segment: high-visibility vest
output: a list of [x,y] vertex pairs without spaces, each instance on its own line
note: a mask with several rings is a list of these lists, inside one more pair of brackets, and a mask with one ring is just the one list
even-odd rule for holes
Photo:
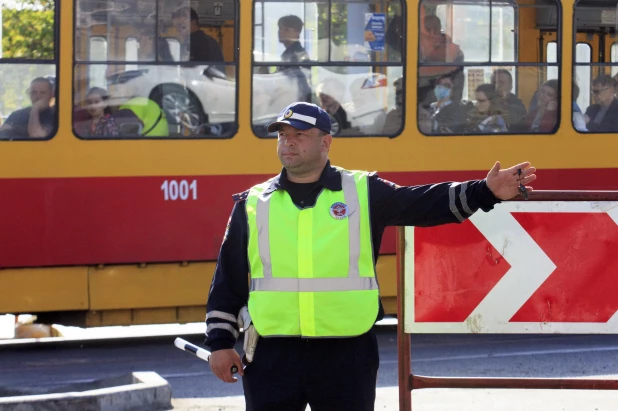
[[248,254],[250,269],[250,291],[248,307],[254,326],[261,336],[345,337],[360,335],[368,331],[375,322],[379,307],[379,293],[373,257],[369,209],[368,181],[366,172],[338,169],[342,179],[342,191],[322,189],[314,207],[299,209],[285,190],[276,190],[271,193],[265,193],[270,181],[252,187],[247,197],[246,206],[249,230],[248,241]]
[[136,97],[131,99],[119,107],[120,110],[125,109],[131,110],[143,123],[143,129],[140,135],[152,137],[165,137],[169,136],[169,131],[168,122],[165,114],[161,107],[157,103],[150,99],[143,97]]

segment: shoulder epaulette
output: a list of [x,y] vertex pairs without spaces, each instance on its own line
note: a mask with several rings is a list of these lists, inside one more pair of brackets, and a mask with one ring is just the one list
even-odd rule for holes
[[232,196],[234,201],[237,202],[246,200],[247,196],[248,198],[249,190],[247,190],[240,193],[235,194]]

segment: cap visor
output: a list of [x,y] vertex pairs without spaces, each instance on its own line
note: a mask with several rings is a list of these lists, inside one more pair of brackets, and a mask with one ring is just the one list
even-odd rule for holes
[[271,123],[268,127],[268,131],[271,132],[278,131],[280,127],[280,125],[285,124],[289,125],[295,128],[302,130],[307,130],[311,128],[316,127],[315,126],[305,122],[297,120],[281,120],[283,121],[279,121]]

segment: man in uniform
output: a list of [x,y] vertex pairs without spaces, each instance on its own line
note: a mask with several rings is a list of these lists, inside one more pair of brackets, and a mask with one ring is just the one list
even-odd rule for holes
[[[497,161],[484,180],[404,187],[382,179],[376,174],[330,166],[328,155],[332,140],[328,113],[316,105],[298,102],[285,108],[269,128],[270,132],[278,131],[278,156],[284,167],[279,175],[234,197],[235,203],[220,252],[207,306],[207,344],[212,352],[210,363],[215,376],[226,382],[237,381],[229,369],[236,364],[242,377],[247,409],[254,411],[304,411],[308,403],[313,411],[368,411],[374,409],[376,381],[379,362],[377,341],[372,326],[384,315],[379,298],[375,264],[385,226],[426,226],[462,222],[479,209],[490,211],[496,203],[517,196],[519,187],[535,180],[535,168],[526,162],[502,171]],[[254,328],[259,335],[252,360],[243,371],[241,359],[233,347],[239,334],[236,318],[246,305]],[[248,329],[248,317],[242,314],[242,329]]]

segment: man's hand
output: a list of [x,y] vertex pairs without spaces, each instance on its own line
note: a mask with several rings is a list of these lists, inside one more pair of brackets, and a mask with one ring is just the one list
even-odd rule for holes
[[32,110],[39,112],[44,110],[50,107],[50,102],[51,100],[46,98],[42,98],[38,100],[32,105]]
[[214,374],[223,381],[229,383],[234,383],[238,380],[233,375],[231,371],[232,366],[235,365],[238,369],[238,373],[241,377],[244,375],[242,362],[238,353],[233,349],[223,349],[211,353],[209,363]]
[[[521,182],[529,192],[534,189],[527,185],[536,179],[536,168],[531,166],[530,162],[525,162],[503,170],[500,169],[500,162],[498,161],[489,172],[486,179],[488,187],[495,196],[501,200],[507,200],[520,194],[519,187]],[[521,169],[521,175],[518,175],[518,169]]]

